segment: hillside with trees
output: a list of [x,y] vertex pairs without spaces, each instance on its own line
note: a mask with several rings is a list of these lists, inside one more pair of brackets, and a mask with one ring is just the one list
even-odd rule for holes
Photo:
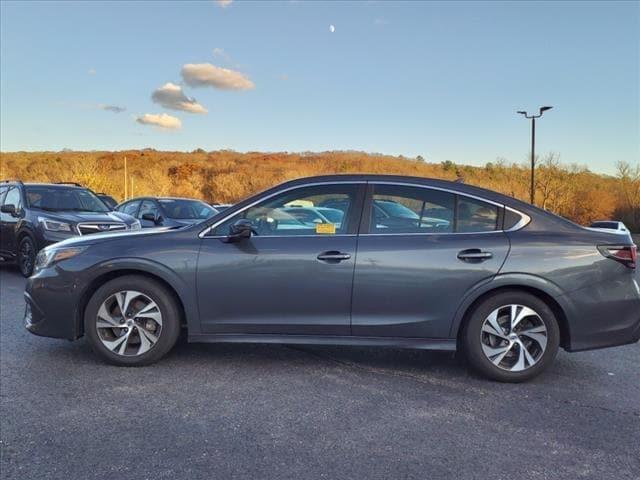
[[[274,153],[219,151],[209,152],[199,149],[192,152],[169,152],[147,149],[131,151],[107,152],[22,152],[0,153],[0,179],[13,178],[25,181],[56,182],[71,181],[80,183],[98,192],[106,192],[121,202],[125,195],[125,161],[126,157],[128,196],[151,195],[168,195],[200,198],[210,202],[235,202],[251,194],[290,179],[321,174],[342,173],[388,173],[457,180],[491,189],[525,200],[529,199],[529,169],[527,165],[510,163],[500,160],[478,167],[459,165],[453,162],[429,163],[419,157],[414,159],[358,152]],[[536,205],[585,225],[596,219],[620,219],[634,231],[640,231],[640,165],[618,163],[616,176],[607,176],[594,173],[582,166],[562,164],[556,154],[551,153],[539,158],[536,182]]]

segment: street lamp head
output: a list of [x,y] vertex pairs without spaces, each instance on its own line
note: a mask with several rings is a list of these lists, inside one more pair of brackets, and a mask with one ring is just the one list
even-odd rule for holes
[[518,114],[527,115],[527,112],[525,111],[517,111]]
[[540,107],[539,112],[540,110],[540,114],[541,114],[545,111],[549,110],[553,108],[552,106],[542,106],[544,107]]

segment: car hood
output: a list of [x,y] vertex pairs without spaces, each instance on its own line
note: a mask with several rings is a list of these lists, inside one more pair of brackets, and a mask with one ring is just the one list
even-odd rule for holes
[[157,228],[151,228],[136,230],[125,230],[113,232],[96,233],[94,234],[83,236],[74,236],[54,244],[55,248],[62,247],[70,247],[90,245],[98,243],[102,243],[114,239],[121,239],[124,237],[128,237],[132,239],[139,237],[168,233],[172,231],[172,228],[162,227]]
[[54,212],[42,210],[40,216],[67,223],[104,222],[104,223],[115,222],[130,224],[134,222],[135,220],[132,216],[119,212],[114,211],[101,213],[93,212],[61,211],[56,211]]

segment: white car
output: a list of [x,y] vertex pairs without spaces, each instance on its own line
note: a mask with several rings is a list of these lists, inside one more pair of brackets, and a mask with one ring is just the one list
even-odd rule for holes
[[592,228],[605,229],[614,230],[619,232],[630,233],[628,229],[623,222],[617,221],[596,221],[589,226]]

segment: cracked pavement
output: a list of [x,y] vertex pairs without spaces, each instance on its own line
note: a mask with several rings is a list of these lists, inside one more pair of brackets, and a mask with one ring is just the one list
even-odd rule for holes
[[1,478],[6,479],[216,479],[426,479],[639,479],[640,471],[640,344],[570,355],[562,350],[551,369],[530,383],[513,385],[489,382],[469,372],[461,361],[448,353],[389,349],[255,345],[204,345],[180,343],[169,357],[151,367],[127,369],[104,365],[94,356],[85,340],[70,342],[31,336],[22,326],[24,280],[13,267],[0,266],[0,322]]

